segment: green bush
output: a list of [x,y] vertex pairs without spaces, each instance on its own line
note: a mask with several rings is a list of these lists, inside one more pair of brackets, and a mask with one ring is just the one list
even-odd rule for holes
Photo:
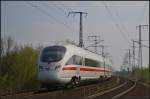
[[133,76],[137,78],[139,78],[137,79],[143,82],[148,83],[149,81],[149,72],[148,68],[144,68],[139,70],[137,69],[136,68],[135,72]]
[[0,90],[5,90],[9,89],[14,90],[29,90],[37,88],[38,82],[36,79],[37,73],[37,68],[36,70],[38,55],[38,51],[37,49],[33,49],[32,46],[26,45],[24,46],[18,47],[18,50],[14,50],[6,54],[1,58],[0,69]]

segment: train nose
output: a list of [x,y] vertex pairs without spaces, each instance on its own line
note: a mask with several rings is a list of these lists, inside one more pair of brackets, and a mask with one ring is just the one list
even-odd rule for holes
[[43,82],[58,82],[58,73],[57,75],[56,71],[40,71],[38,75],[38,79]]

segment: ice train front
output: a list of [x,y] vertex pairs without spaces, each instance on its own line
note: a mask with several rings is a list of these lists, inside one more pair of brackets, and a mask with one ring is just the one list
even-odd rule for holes
[[38,63],[38,79],[41,83],[45,83],[54,84],[60,83],[59,74],[58,74],[61,67],[61,61],[63,58],[66,52],[66,48],[63,46],[49,46],[47,47],[46,47],[41,51]]

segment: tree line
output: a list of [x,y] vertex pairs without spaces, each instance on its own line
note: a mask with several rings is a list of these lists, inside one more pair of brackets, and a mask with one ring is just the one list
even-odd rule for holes
[[13,91],[30,90],[36,89],[38,87],[37,74],[37,67],[36,69],[38,59],[39,51],[41,50],[42,46],[38,46],[37,48],[33,48],[33,46],[29,44],[23,45],[17,45],[14,40],[10,37],[5,37],[7,38],[2,38],[1,43],[2,50],[1,54],[0,67],[0,93],[4,92],[2,93]]

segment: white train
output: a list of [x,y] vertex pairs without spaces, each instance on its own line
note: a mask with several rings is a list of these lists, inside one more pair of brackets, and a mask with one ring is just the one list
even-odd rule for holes
[[43,87],[60,86],[65,85],[70,86],[77,85],[81,82],[83,81],[94,80],[98,79],[111,78],[112,74],[112,70],[111,63],[109,60],[105,59],[99,55],[82,48],[76,46],[71,44],[66,44],[58,44],[53,46],[49,46],[42,49],[44,50],[41,51],[38,63],[38,80],[45,86]]

